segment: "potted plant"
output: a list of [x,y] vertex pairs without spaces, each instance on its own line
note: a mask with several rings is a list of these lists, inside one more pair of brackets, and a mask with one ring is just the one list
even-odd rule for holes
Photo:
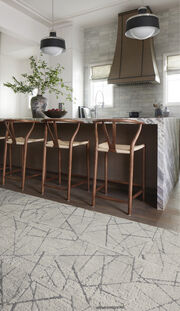
[[30,63],[31,73],[29,74],[25,73],[21,75],[23,79],[20,81],[13,76],[13,83],[8,82],[3,85],[10,88],[16,93],[21,93],[25,94],[28,93],[32,93],[35,89],[39,90],[37,96],[32,97],[31,102],[31,108],[33,117],[36,118],[40,117],[40,118],[44,117],[44,113],[42,112],[46,110],[47,102],[47,98],[43,96],[47,91],[51,94],[55,94],[57,99],[60,96],[64,96],[67,100],[72,102],[72,89],[63,82],[62,75],[62,71],[65,69],[59,64],[53,68],[49,67],[47,63],[43,58],[42,54],[40,54],[40,58],[36,61],[35,57],[31,56],[29,59]]

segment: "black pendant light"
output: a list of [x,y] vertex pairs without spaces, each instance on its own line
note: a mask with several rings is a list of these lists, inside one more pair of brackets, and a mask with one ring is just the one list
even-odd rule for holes
[[126,37],[133,39],[144,40],[157,35],[160,31],[159,20],[157,16],[153,14],[147,12],[147,7],[140,7],[138,10],[138,14],[129,18],[126,23],[126,31],[125,33]]
[[47,54],[52,56],[56,56],[60,54],[65,51],[66,47],[65,44],[65,40],[61,38],[57,37],[56,33],[54,30],[54,0],[52,0],[52,30],[49,35],[49,36],[42,39],[40,44],[40,48],[42,52],[42,53]]

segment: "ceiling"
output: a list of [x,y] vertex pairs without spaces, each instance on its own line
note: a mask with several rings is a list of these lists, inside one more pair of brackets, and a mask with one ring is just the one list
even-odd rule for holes
[[[142,0],[80,0],[54,0],[54,12],[55,24],[62,24],[72,22],[78,23],[82,26],[87,27],[91,25],[102,23],[104,21],[108,21],[112,20],[116,18],[118,13],[127,10],[136,8],[143,5],[149,5],[154,12],[159,12],[176,6],[180,4],[180,0],[150,0],[146,1]],[[10,5],[23,12],[46,25],[51,26],[51,10],[52,0],[2,0]]]

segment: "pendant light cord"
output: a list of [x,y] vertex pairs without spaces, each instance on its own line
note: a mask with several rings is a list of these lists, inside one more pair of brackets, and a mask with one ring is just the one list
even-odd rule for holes
[[52,32],[54,29],[54,0],[52,0]]

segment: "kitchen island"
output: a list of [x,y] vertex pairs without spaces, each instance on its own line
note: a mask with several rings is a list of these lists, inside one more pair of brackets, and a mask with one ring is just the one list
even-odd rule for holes
[[[144,125],[138,143],[146,143],[146,201],[159,210],[165,209],[167,203],[172,190],[178,179],[179,175],[179,121],[175,118],[138,118],[137,120],[144,121]],[[108,180],[128,180],[128,155],[117,156],[113,154],[109,154],[109,163]],[[91,178],[93,177],[94,139],[94,130],[93,119],[80,119],[83,121],[77,139],[80,140],[90,140],[90,152]],[[41,170],[42,166],[42,143],[29,147],[29,151],[27,167],[31,169]],[[85,169],[85,158],[80,147],[73,151],[73,174],[78,175],[84,175]],[[127,143],[133,135],[135,129],[133,125],[121,125],[119,124],[117,128],[117,141],[123,143]],[[141,153],[135,154],[135,164],[134,179],[135,183],[141,183]],[[49,172],[57,172],[57,155],[51,150],[50,155],[48,157],[47,168]],[[73,124],[61,123],[60,128],[62,132],[62,139],[67,140],[71,135]],[[44,126],[42,120],[37,120],[38,122],[31,137],[44,137]],[[98,178],[103,180],[104,172],[104,162],[101,153],[99,159]],[[67,168],[68,162],[67,151],[62,152],[62,168],[64,173],[67,173]],[[13,163],[16,167],[20,165],[20,152],[17,147],[13,153]],[[20,123],[17,130],[19,136],[22,136],[26,125]],[[4,135],[4,125],[0,124],[0,136]],[[3,153],[1,152],[1,164],[3,159]],[[1,150],[3,149],[3,143],[1,140]],[[103,142],[103,132],[101,135]]]

